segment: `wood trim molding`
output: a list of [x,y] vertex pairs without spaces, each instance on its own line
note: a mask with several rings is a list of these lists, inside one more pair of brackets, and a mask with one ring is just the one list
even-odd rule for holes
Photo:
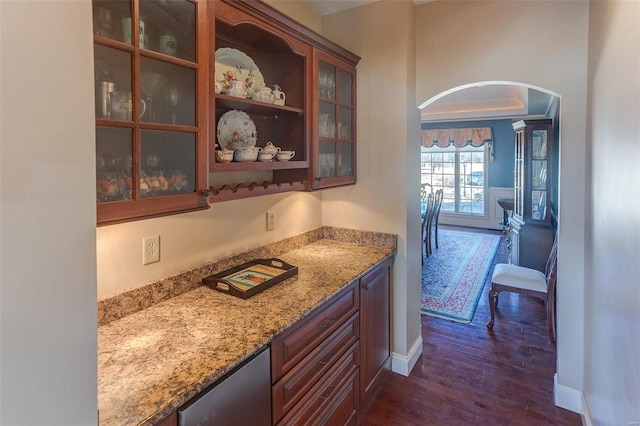
[[238,9],[250,14],[258,17],[265,22],[275,27],[287,32],[313,46],[327,53],[355,66],[359,62],[360,57],[336,44],[310,29],[306,27],[269,5],[260,1],[254,0],[220,0]]

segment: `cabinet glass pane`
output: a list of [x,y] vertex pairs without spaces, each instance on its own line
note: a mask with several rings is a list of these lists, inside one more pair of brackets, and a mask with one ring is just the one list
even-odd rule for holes
[[352,152],[353,144],[349,143],[337,143],[338,149],[338,176],[348,176],[353,174],[353,156]]
[[319,147],[319,159],[318,170],[320,171],[319,176],[325,178],[332,177],[336,177],[336,148],[335,143],[331,142],[320,142]]
[[195,134],[182,132],[150,131],[141,131],[140,172],[140,194],[142,198],[191,192],[195,192],[196,139]]
[[94,66],[96,118],[109,118],[126,120],[130,120],[130,113],[131,109],[130,104],[125,103],[127,99],[131,100],[131,54],[126,52],[96,44],[94,50]]
[[546,216],[546,198],[547,194],[546,191],[538,190],[531,190],[532,198],[532,202],[531,215],[532,219],[537,220],[544,220]]
[[191,61],[196,61],[196,5],[186,0],[159,1],[155,0],[140,0],[141,37],[142,43],[140,47],[145,48],[171,56]]
[[322,98],[334,100],[335,98],[336,83],[335,78],[335,67],[324,62],[320,60],[319,69],[319,96]]
[[340,107],[339,108],[338,136],[341,139],[353,139],[352,134],[352,111],[350,108]]
[[349,73],[343,70],[339,70],[338,73],[339,91],[338,98],[338,102],[342,104],[353,105],[352,96],[353,76]]
[[152,122],[183,125],[195,125],[196,107],[196,72],[192,69],[141,56],[140,63],[140,87],[142,100],[140,112],[142,113],[141,118],[142,122]]
[[[129,31],[130,25],[127,29],[127,23],[130,24],[131,12],[131,3],[127,0],[110,0],[106,1],[93,1],[93,26],[95,35],[129,43],[131,35]],[[125,41],[128,33],[129,41]]]
[[336,112],[335,105],[324,102],[320,102],[319,132],[319,137],[330,138],[336,138],[336,127],[335,118]]
[[96,127],[96,197],[98,203],[103,202],[132,199],[132,134],[131,129]]
[[547,160],[532,160],[532,189],[546,189],[547,177]]
[[545,159],[547,155],[547,130],[532,130],[532,153],[533,159]]

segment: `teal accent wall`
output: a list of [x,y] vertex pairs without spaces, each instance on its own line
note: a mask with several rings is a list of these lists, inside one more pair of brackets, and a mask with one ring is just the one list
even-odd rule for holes
[[494,161],[489,163],[489,187],[513,187],[513,169],[515,150],[515,146],[514,141],[515,137],[511,119],[501,119],[499,120],[461,121],[460,122],[422,123],[421,128],[426,129],[460,128],[473,127],[491,127],[492,131],[494,146]]

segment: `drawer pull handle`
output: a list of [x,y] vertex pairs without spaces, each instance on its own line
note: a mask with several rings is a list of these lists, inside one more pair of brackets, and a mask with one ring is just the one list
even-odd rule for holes
[[330,362],[332,358],[335,354],[334,352],[329,352],[328,355],[327,359],[319,362],[320,365],[326,365]]
[[336,322],[336,318],[329,318],[327,321],[319,325],[320,329],[325,329],[329,327],[335,323]]
[[324,393],[326,394],[321,395],[320,398],[322,400],[327,400],[331,396],[335,389],[335,386],[331,385],[327,390],[328,391]]

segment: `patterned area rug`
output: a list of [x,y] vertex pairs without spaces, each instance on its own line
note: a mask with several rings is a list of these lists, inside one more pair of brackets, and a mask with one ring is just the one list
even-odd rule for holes
[[422,313],[462,323],[471,323],[488,274],[500,243],[501,236],[497,235],[459,231],[446,229],[439,229],[439,249],[433,248],[432,255],[425,259],[422,269]]

